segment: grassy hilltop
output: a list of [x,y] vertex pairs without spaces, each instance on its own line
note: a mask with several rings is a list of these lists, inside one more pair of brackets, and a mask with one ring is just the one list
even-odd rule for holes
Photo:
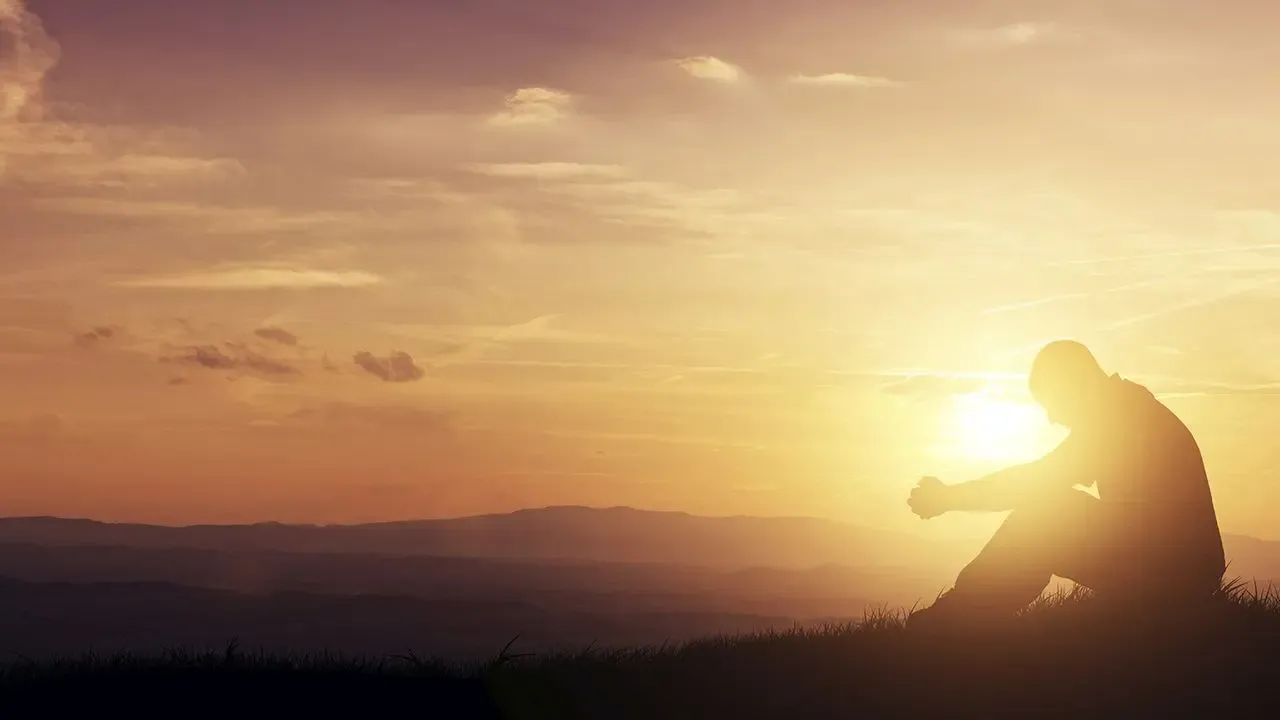
[[923,635],[905,630],[900,612],[869,616],[864,622],[824,629],[708,639],[680,646],[533,658],[504,650],[490,663],[468,667],[448,666],[410,656],[370,661],[331,657],[284,658],[256,656],[233,646],[210,654],[168,653],[161,657],[90,657],[47,664],[13,663],[0,675],[0,711],[121,710],[135,716],[155,714],[260,716],[280,712],[392,712],[420,717],[583,718],[737,718],[1078,716],[1275,716],[1280,691],[1280,594],[1234,585],[1205,606],[1172,612],[1156,603],[1137,610],[1108,608],[1084,594],[1047,598],[1004,626],[947,635]]

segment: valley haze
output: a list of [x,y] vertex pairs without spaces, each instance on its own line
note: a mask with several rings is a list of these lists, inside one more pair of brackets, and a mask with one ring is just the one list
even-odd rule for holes
[[[285,653],[333,651],[387,656],[410,651],[456,660],[485,658],[517,637],[516,649],[529,652],[675,643],[715,634],[753,632],[860,620],[865,613],[929,603],[980,545],[940,544],[923,538],[814,518],[709,517],[625,508],[551,507],[475,517],[335,526],[281,524],[161,526],[43,517],[0,519],[0,648],[28,657],[51,657],[85,651],[156,651],[171,647],[218,647],[234,639],[244,647]],[[1228,534],[1229,576],[1267,584],[1280,576],[1280,543]]]

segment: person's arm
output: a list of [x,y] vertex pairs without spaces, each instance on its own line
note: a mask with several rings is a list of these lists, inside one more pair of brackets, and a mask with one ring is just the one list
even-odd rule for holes
[[971,481],[946,486],[946,506],[950,511],[965,512],[998,512],[1010,510],[1017,506],[1022,495],[1035,485],[1033,478],[1038,464],[1033,462],[1009,467]]
[[1010,510],[1021,505],[1024,498],[1058,486],[1067,487],[1077,484],[1079,475],[1072,471],[1079,453],[1076,442],[1069,438],[1052,451],[1038,460],[1006,468],[974,480],[946,487],[946,505],[951,511],[974,512],[998,512]]

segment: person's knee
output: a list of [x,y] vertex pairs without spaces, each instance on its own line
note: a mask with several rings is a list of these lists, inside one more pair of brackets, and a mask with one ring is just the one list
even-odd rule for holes
[[1065,492],[1049,492],[1030,497],[1016,507],[1007,517],[1003,528],[1010,537],[1022,538],[1018,541],[1054,554],[1083,552],[1082,547],[1095,544],[1092,538],[1101,531],[1093,504],[1098,502],[1095,498],[1079,491],[1070,490]]

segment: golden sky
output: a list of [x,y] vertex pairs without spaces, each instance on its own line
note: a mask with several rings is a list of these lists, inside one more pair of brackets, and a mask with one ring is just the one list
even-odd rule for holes
[[[466,514],[554,504],[623,505],[711,514],[813,514],[877,526],[922,529],[905,507],[906,492],[923,473],[956,480],[1047,449],[1059,437],[1025,401],[1022,374],[1040,341],[1070,335],[1091,344],[1106,367],[1148,384],[1185,418],[1202,441],[1224,530],[1274,538],[1280,416],[1280,177],[1270,167],[1279,155],[1280,3],[1251,0],[1221,12],[1198,0],[977,1],[470,0],[464,3],[379,0],[0,1],[0,512],[162,522],[353,521]],[[924,531],[950,533],[967,521],[943,519]]]

